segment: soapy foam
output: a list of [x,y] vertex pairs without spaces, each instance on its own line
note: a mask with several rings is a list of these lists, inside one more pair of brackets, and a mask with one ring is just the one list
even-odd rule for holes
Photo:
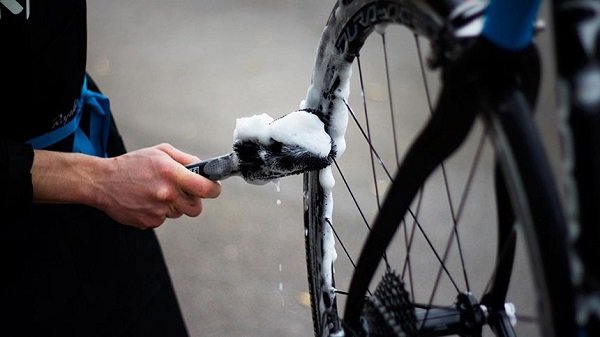
[[[334,63],[317,62],[311,85],[308,90],[306,99],[300,103],[300,109],[311,109],[317,111],[327,108],[327,111],[321,111],[323,119],[327,121],[327,132],[331,137],[336,150],[335,158],[341,156],[346,149],[345,135],[348,119],[348,111],[346,105],[349,96],[350,82],[352,71],[352,64],[342,59],[330,61]],[[335,182],[330,166],[319,171],[319,181],[323,191],[323,217],[321,221],[323,253],[321,271],[323,292],[327,293],[332,304],[335,298],[335,289],[333,285],[334,263],[337,258],[333,228],[333,189]],[[339,85],[331,95],[323,101],[323,93],[328,91],[323,88],[323,83],[329,83],[324,78],[339,78]],[[321,296],[319,302],[320,311],[324,312],[326,308],[324,300]],[[338,335],[343,337],[344,331],[340,330]]]
[[[348,119],[348,114],[346,103],[349,95],[350,79],[352,71],[352,64],[341,58],[332,63],[316,62],[316,66],[311,83],[305,100],[300,103],[300,110],[309,110],[317,112],[320,116],[304,111],[294,112],[276,120],[265,114],[238,119],[234,133],[234,140],[256,140],[266,145],[276,141],[286,144],[298,145],[307,150],[320,156],[325,155],[330,155],[334,158],[341,156],[346,149],[345,135]],[[334,233],[332,229],[333,201],[332,191],[335,184],[335,180],[330,166],[319,171],[319,179],[323,192],[323,204],[322,233],[323,255],[321,269],[323,289],[333,301],[335,297],[335,290],[333,284],[334,262],[337,258]],[[324,78],[339,78],[339,86],[322,102],[323,93],[329,91],[323,88],[323,83],[329,83]],[[321,296],[319,306],[322,313],[325,309],[325,303]],[[320,51],[324,54],[337,55],[332,51]],[[341,330],[335,334],[343,337],[345,333]],[[382,26],[378,30],[382,32],[386,28]],[[334,48],[330,43],[326,48]],[[305,231],[305,237],[309,232]]]
[[248,117],[237,119],[234,134],[234,141],[254,140],[259,142],[264,145],[270,145],[275,141],[289,145],[296,145],[307,151],[322,157],[328,156],[331,151],[331,138],[325,131],[324,125],[317,116],[305,111],[295,111],[275,120],[265,113]]

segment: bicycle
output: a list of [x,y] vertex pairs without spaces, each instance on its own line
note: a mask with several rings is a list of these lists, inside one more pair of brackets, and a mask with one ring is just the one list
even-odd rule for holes
[[[478,33],[487,4],[476,1],[343,1],[335,3],[319,44],[311,85],[301,108],[318,115],[325,124],[340,153],[345,151],[345,119],[351,117],[357,127],[356,133],[368,143],[362,147],[368,152],[365,166],[371,171],[374,199],[368,212],[359,207],[355,218],[366,225],[367,239],[352,238],[361,250],[357,260],[342,241],[344,228],[332,224],[332,168],[304,175],[305,226],[308,276],[315,336],[367,335],[372,336],[480,336],[485,328],[499,336],[529,335],[531,331],[513,328],[516,321],[537,323],[543,336],[571,336],[575,334],[576,296],[571,277],[573,251],[567,230],[561,197],[531,117],[540,78],[538,54],[533,49],[517,64],[510,65],[517,76],[507,83],[493,83],[495,89],[469,85],[470,78],[459,85],[443,81],[436,104],[424,70],[421,40],[429,40],[430,47],[428,65],[443,72],[452,71]],[[413,34],[418,53],[419,66],[424,78],[428,109],[423,128],[410,127],[419,131],[406,151],[402,152],[394,113],[398,103],[393,98],[387,47],[391,31],[396,25],[405,27]],[[393,140],[381,144],[392,144],[392,165],[388,167],[378,148],[370,125],[361,60],[362,49],[370,35],[381,37],[385,70],[385,98]],[[508,299],[511,276],[522,248],[521,234],[525,236],[533,283],[531,290],[537,291],[534,316],[523,316]],[[468,263],[475,261],[463,255],[462,248],[473,244],[460,236],[477,229],[484,231],[473,236],[481,238],[497,232],[491,266],[485,264],[482,269],[489,276],[476,275],[481,286],[467,276]],[[440,265],[418,282],[418,265],[410,254],[418,252],[415,239],[430,230],[425,223],[450,223],[447,238],[424,238],[422,243],[433,251],[432,258]],[[493,199],[482,214],[477,214],[466,204],[473,182],[478,180],[475,168],[487,166],[487,173],[482,179],[494,184],[477,190],[484,196]],[[464,165],[464,148],[474,151],[462,191],[449,187],[447,167]],[[353,67],[358,70],[364,121],[354,112],[349,101],[349,88]],[[360,204],[341,168],[345,155],[334,161],[335,172],[349,191],[348,203]],[[339,241],[348,259],[345,266],[336,261],[335,240]],[[446,216],[428,212],[424,207],[432,204],[450,211]],[[392,267],[393,253],[401,253],[397,272]],[[451,264],[458,265],[461,281],[450,274]],[[430,185],[439,181],[446,189],[428,192]],[[433,290],[420,291],[419,287],[433,279]],[[345,279],[339,276],[344,268],[357,268]],[[473,223],[462,221],[465,214],[476,217]],[[383,176],[390,186],[384,188],[377,176]],[[451,195],[460,193],[458,207]],[[495,226],[478,225],[487,221],[496,222]],[[396,249],[400,242],[406,246],[403,250]],[[453,258],[453,246],[460,248]],[[577,177],[581,183],[589,177]]]

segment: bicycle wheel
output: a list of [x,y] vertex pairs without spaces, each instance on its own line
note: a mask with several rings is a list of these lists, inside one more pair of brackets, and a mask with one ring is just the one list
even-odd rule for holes
[[[572,309],[562,214],[549,169],[529,116],[510,112],[526,105],[518,94],[509,95],[510,108],[502,114],[490,114],[476,121],[457,122],[457,116],[443,117],[432,130],[417,134],[421,123],[430,125],[434,92],[430,75],[425,74],[424,113],[417,117],[398,111],[399,102],[392,97],[404,83],[389,73],[398,66],[387,60],[391,53],[406,54],[406,37],[413,38],[418,51],[416,65],[407,72],[423,73],[422,41],[430,41],[429,64],[436,66],[459,51],[458,38],[466,38],[478,24],[483,8],[480,2],[469,2],[456,7],[453,2],[393,1],[356,1],[338,1],[330,15],[319,45],[311,86],[301,107],[318,115],[325,124],[339,155],[332,168],[304,174],[305,229],[308,276],[315,336],[361,335],[360,329],[367,329],[370,336],[407,335],[439,336],[454,335],[474,336],[483,335],[512,336],[516,335],[567,336],[571,328]],[[383,80],[383,85],[371,87],[364,70],[371,65],[361,61],[370,55],[368,49],[376,43],[372,40],[382,41],[378,56],[385,71],[372,76]],[[350,86],[356,82],[360,90],[359,103],[364,117],[352,110]],[[333,210],[333,178],[346,186],[347,195],[336,194],[336,206]],[[335,240],[348,258],[336,259]],[[411,91],[401,103],[414,109]],[[465,125],[472,130],[466,142],[461,140],[468,130],[456,130]],[[390,43],[399,39],[403,44],[390,53]],[[365,288],[354,294],[356,282],[366,284]],[[536,293],[529,301],[521,301],[524,296]],[[346,129],[346,121],[351,118],[353,128]],[[383,226],[389,228],[380,232],[372,225]],[[449,22],[459,30],[448,31]],[[355,170],[362,165],[367,173]],[[434,117],[443,116],[437,109]],[[458,118],[475,118],[466,114]],[[359,76],[350,76],[358,70]]]

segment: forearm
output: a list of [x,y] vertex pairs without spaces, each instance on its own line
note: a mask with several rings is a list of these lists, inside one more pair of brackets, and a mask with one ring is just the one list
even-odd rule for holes
[[215,198],[220,192],[220,185],[189,171],[181,164],[189,164],[200,159],[180,151],[167,144],[162,144],[154,147],[142,149],[112,158],[102,158],[75,153],[66,153],[35,150],[32,170],[33,194],[33,202],[85,204],[102,210],[114,219],[122,223],[142,228],[155,227],[163,223],[166,217],[174,218],[183,215],[197,216],[202,211],[201,198]]
[[68,153],[40,150],[35,150],[33,164],[31,171],[33,188],[33,202],[44,203],[69,203],[84,204],[96,207],[100,207],[100,201],[102,196],[101,189],[98,183],[110,174],[110,159],[101,158],[77,153]]

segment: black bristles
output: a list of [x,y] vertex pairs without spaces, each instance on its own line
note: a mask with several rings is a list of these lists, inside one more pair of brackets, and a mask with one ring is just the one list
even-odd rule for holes
[[270,144],[266,145],[253,141],[246,140],[244,141],[236,141],[233,146],[233,150],[237,154],[239,161],[239,169],[244,179],[248,181],[260,181],[277,179],[283,177],[303,173],[309,171],[322,169],[330,165],[335,155],[335,150],[333,146],[329,155],[324,157],[315,154],[301,147],[294,145],[289,145],[274,141]]

